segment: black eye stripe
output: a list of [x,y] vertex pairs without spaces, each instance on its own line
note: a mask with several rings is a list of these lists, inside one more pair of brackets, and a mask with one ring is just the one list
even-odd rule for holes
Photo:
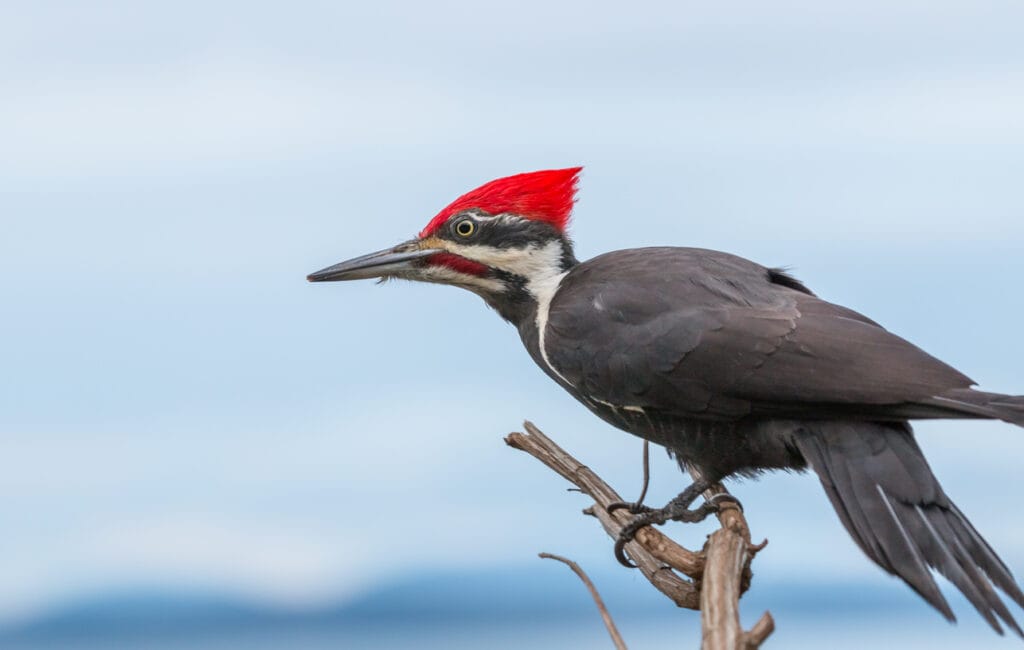
[[469,243],[500,249],[521,248],[528,246],[542,246],[551,241],[562,237],[558,230],[546,221],[533,220],[505,214],[491,215],[484,213],[466,211],[453,216],[441,233],[441,237],[458,242]]

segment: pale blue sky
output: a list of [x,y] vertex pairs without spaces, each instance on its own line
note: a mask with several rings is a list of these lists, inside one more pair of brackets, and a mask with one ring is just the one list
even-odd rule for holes
[[[0,620],[15,619],[73,595],[129,584],[208,586],[275,602],[308,604],[357,592],[373,581],[426,567],[526,565],[540,549],[571,555],[597,570],[613,570],[609,543],[547,470],[502,445],[501,436],[529,417],[628,493],[637,482],[640,443],[593,418],[533,367],[513,332],[472,295],[447,288],[393,283],[308,286],[305,273],[409,237],[453,197],[493,177],[540,168],[586,165],[573,231],[582,258],[614,248],[652,244],[694,245],[728,250],[770,265],[787,265],[821,295],[863,311],[995,390],[1024,392],[1021,331],[1024,230],[1024,9],[1018,3],[655,3],[627,8],[620,3],[333,3],[136,3],[114,2],[6,4],[0,10],[0,299],[3,305],[0,390]],[[1022,432],[1005,424],[921,424],[921,441],[946,488],[1013,569],[1024,573],[1024,525],[1011,516],[1021,489]],[[737,487],[758,534],[773,541],[758,561],[761,573],[809,579],[885,580],[848,540],[811,477],[774,476]],[[671,463],[657,454],[655,499],[667,498],[683,485]]]

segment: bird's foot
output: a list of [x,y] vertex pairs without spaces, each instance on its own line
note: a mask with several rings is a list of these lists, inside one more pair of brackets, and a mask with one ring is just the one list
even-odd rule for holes
[[612,504],[607,508],[610,512],[619,509],[627,508],[635,515],[634,519],[624,526],[617,537],[614,548],[615,557],[623,565],[632,568],[636,566],[625,556],[625,545],[632,540],[641,528],[652,525],[661,525],[669,521],[678,521],[688,523],[694,523],[702,521],[710,515],[719,511],[723,502],[733,502],[742,512],[742,504],[731,495],[726,493],[715,494],[697,508],[689,508],[696,494],[706,488],[699,484],[695,484],[682,493],[661,509],[653,509],[637,504],[622,502]]
[[723,503],[732,503],[742,513],[744,509],[741,502],[732,495],[728,493],[723,492],[715,494],[708,498],[708,501],[716,505],[716,512],[720,510],[719,504]]
[[661,525],[669,521],[679,521],[687,523],[694,523],[702,521],[708,516],[718,511],[719,507],[716,503],[707,502],[694,509],[684,508],[673,508],[671,503],[663,509],[647,509],[639,514],[621,529],[614,546],[614,554],[617,560],[625,566],[635,569],[635,565],[625,556],[625,545],[632,540],[640,529],[652,525]]

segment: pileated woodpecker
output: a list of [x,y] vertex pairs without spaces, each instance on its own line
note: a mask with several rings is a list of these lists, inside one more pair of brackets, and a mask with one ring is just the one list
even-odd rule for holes
[[1024,607],[1024,595],[1006,566],[944,492],[916,443],[908,420],[943,418],[998,419],[1024,427],[1024,397],[975,391],[973,380],[853,310],[822,300],[791,275],[726,253],[692,248],[664,247],[619,250],[579,263],[566,232],[581,168],[525,173],[495,180],[461,196],[437,214],[413,240],[309,274],[311,282],[380,278],[397,278],[455,285],[472,291],[517,328],[527,351],[543,371],[600,418],[623,430],[666,447],[683,466],[693,466],[702,478],[661,510],[639,508],[624,538],[644,524],[698,520],[715,509],[713,503],[689,510],[696,497],[713,482],[735,475],[752,476],[771,469],[814,470],[846,530],[870,559],[905,582],[949,620],[956,619],[930,573],[933,568],[952,582],[996,631],[1003,633],[998,619],[1024,637],[993,585]]

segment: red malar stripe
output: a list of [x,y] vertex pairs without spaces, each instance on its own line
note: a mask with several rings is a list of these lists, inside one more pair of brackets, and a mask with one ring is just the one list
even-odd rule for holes
[[487,266],[478,262],[451,253],[443,252],[434,255],[428,258],[428,263],[435,266],[442,266],[464,274],[479,276],[483,276],[487,274],[488,270]]

